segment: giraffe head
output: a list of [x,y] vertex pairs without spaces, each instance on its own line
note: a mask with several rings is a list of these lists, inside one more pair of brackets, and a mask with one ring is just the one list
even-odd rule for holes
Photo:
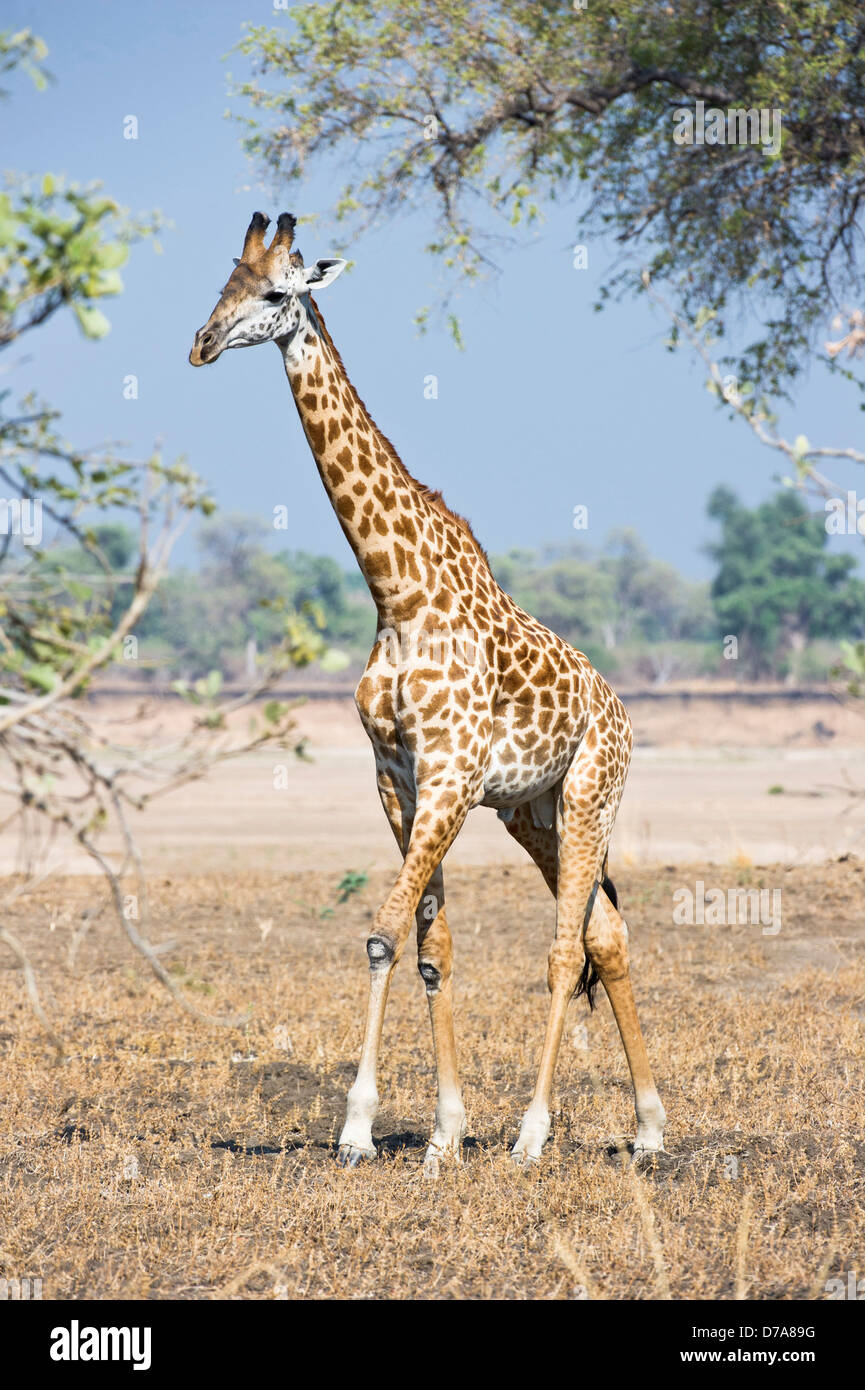
[[242,252],[216,306],[205,325],[196,332],[189,359],[193,367],[213,363],[225,349],[245,347],[275,340],[293,339],[307,323],[310,290],[326,288],[348,264],[339,258],[320,259],[305,268],[300,252],[291,250],[296,219],[287,212],[279,215],[276,232],[269,246],[265,247],[264,236],[270,221],[262,212],[255,212],[246,233]]

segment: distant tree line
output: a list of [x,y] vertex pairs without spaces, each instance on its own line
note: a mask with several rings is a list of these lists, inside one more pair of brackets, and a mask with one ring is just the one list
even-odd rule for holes
[[[865,637],[865,588],[852,555],[830,553],[823,514],[810,512],[798,493],[787,488],[751,510],[728,489],[720,486],[710,497],[707,510],[721,532],[709,549],[716,568],[711,582],[694,582],[651,554],[634,530],[613,531],[600,548],[577,542],[534,550],[514,550],[490,559],[496,578],[520,605],[585,653],[611,678],[661,684],[671,680],[706,677],[823,680],[837,659],[840,641]],[[175,570],[162,581],[138,627],[134,670],[172,678],[196,679],[214,669],[236,676],[282,640],[293,615],[301,615],[319,631],[326,669],[356,668],[365,660],[376,634],[376,613],[359,572],[347,573],[334,559],[298,550],[272,550],[264,524],[248,516],[223,516],[202,524],[198,539],[199,565]],[[132,570],[134,538],[121,524],[97,527],[100,547],[118,574]]]

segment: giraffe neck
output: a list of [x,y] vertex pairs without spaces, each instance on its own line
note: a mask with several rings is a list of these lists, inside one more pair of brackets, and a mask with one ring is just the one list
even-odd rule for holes
[[377,608],[381,623],[388,625],[409,621],[445,582],[448,563],[464,565],[466,557],[473,556],[485,566],[485,558],[463,522],[443,508],[438,497],[409,474],[394,449],[375,424],[350,381],[317,308],[311,301],[297,333],[278,342],[301,423],[337,518],[353,550]]

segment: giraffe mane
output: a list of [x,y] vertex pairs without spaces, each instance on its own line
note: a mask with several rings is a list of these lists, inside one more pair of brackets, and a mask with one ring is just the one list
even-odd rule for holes
[[405,465],[395,447],[374,421],[348,374],[340,354],[327,328],[317,303],[310,297],[315,315],[316,325],[321,337],[339,368],[351,394],[375,430],[384,448],[406,478],[418,491],[422,498],[458,527],[471,541],[485,564],[489,567],[488,555],[475,534],[468,519],[456,512],[448,506],[439,490],[434,490],[416,478]]

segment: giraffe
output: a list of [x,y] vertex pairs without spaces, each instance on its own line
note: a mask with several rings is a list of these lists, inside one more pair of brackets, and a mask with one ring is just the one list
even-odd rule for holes
[[214,363],[225,349],[277,343],[300,421],[326,491],[376,604],[380,629],[354,699],[373,747],[378,794],[402,856],[402,866],[372,924],[366,947],[369,965],[368,1011],[356,1080],[351,1088],[336,1157],[346,1168],[377,1156],[371,1128],[378,1109],[377,1065],[390,982],[415,923],[418,967],[428,1000],[437,1080],[436,1117],[423,1165],[433,1175],[444,1158],[459,1159],[466,1121],[459,1083],[452,1008],[453,954],[445,904],[442,861],[472,807],[490,806],[535,862],[556,900],[556,925],[547,968],[550,1007],[535,1088],[511,1154],[521,1166],[537,1161],[549,1133],[552,1081],[569,1001],[604,984],[620,1033],[632,1079],[637,1125],[633,1155],[662,1150],[665,1113],[654,1084],[630,983],[627,932],[607,870],[608,847],[632,751],[632,727],[624,706],[586,657],[518,607],[494,580],[485,554],[467,522],[409,473],[358,397],[311,293],[330,286],[347,264],[339,258],[320,259],[307,267],[293,243],[296,218],[282,212],[269,247],[264,243],[270,219],[256,211],[246,233],[242,252],[213,312],[195,337],[188,361],[195,366]]

